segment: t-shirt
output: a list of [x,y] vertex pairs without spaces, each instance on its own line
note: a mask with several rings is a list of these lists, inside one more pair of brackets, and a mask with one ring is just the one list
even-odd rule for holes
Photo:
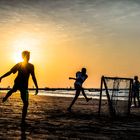
[[11,69],[12,74],[13,73],[19,72],[18,73],[18,74],[14,82],[15,82],[16,86],[24,88],[28,88],[28,82],[30,74],[34,72],[34,66],[30,63],[26,63],[26,64],[22,62],[18,63]]
[[78,72],[76,73],[76,77],[77,81],[76,79],[75,84],[82,86],[83,82],[86,80],[87,76],[88,75],[84,75],[80,72]]

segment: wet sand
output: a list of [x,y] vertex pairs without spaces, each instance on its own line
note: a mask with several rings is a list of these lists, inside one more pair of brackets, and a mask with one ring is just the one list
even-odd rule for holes
[[[68,106],[71,102],[73,98],[59,97],[53,97],[45,96],[37,95],[39,96],[30,95],[30,102],[28,111],[27,120],[28,126],[24,127],[20,125],[21,117],[22,103],[20,97],[18,93],[11,95],[8,101],[4,103],[0,102],[0,139],[11,140],[27,139],[28,140],[69,140],[67,139],[74,140],[109,140],[122,139],[120,140],[126,139],[126,140],[130,139],[136,140],[140,138],[140,108],[132,108],[130,116],[128,117],[112,118],[107,115],[102,114],[99,118],[98,114],[98,105],[99,101],[93,99],[87,103],[84,99],[78,99],[73,108],[72,114],[66,111]],[[107,108],[107,103],[103,101],[103,109]],[[5,94],[0,93],[0,101],[2,98]]]

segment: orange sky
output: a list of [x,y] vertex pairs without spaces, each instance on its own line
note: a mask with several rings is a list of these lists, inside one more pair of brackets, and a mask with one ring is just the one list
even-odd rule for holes
[[[35,70],[39,86],[40,87],[68,87],[73,86],[73,81],[68,80],[68,76],[74,76],[76,72],[83,67],[87,67],[88,78],[83,86],[88,87],[100,87],[100,79],[102,75],[111,76],[132,77],[135,75],[139,76],[140,68],[139,58],[140,50],[139,46],[140,42],[139,35],[140,37],[140,32],[139,28],[140,22],[139,15],[140,17],[140,4],[136,1],[119,1],[113,2],[109,0],[103,0],[96,1],[76,0],[72,2],[64,0],[57,1],[46,1],[42,0],[34,2],[33,0],[29,1],[17,1],[11,2],[8,0],[4,2],[0,1],[0,33],[1,31],[0,38],[1,38],[0,45],[0,60],[1,64],[0,73],[2,75],[18,62],[21,61],[20,54],[25,49],[31,51],[31,61],[35,66]],[[5,87],[9,85],[12,86],[15,75],[12,75],[2,80],[1,86]],[[34,83],[30,80],[30,88]]]

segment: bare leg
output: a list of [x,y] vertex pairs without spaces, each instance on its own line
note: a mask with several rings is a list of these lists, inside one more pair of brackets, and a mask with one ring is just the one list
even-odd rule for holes
[[138,92],[137,99],[138,103],[138,107],[140,107],[140,102],[139,98],[139,94]]
[[25,121],[27,113],[28,106],[28,102],[24,102],[23,108],[22,111],[22,123],[25,123]]
[[93,98],[88,98],[85,93],[84,89],[82,87],[82,93],[85,98],[87,102]]
[[137,107],[136,102],[136,96],[134,96],[134,103],[135,107]]
[[25,124],[25,121],[27,113],[29,103],[28,102],[28,91],[27,90],[23,90],[22,92],[21,90],[21,98],[23,102],[22,116],[22,124]]
[[67,110],[70,111],[71,111],[71,109],[73,105],[77,99],[80,93],[80,89],[76,89],[76,93],[75,96]]
[[12,88],[14,89],[12,89],[9,91],[8,92],[4,98],[3,98],[2,102],[4,102],[11,96],[13,92],[16,92],[16,89]]

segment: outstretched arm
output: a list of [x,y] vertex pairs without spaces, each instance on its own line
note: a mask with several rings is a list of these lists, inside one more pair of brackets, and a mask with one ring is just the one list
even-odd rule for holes
[[13,72],[9,71],[8,72],[4,74],[4,75],[0,77],[0,83],[1,81],[4,77],[10,76],[9,75]]
[[78,80],[76,78],[70,77],[69,76],[70,81],[71,79],[74,80]]
[[36,91],[35,95],[39,94],[38,93],[38,86],[36,78],[34,71],[34,69],[31,74],[32,76],[33,81],[36,87]]

